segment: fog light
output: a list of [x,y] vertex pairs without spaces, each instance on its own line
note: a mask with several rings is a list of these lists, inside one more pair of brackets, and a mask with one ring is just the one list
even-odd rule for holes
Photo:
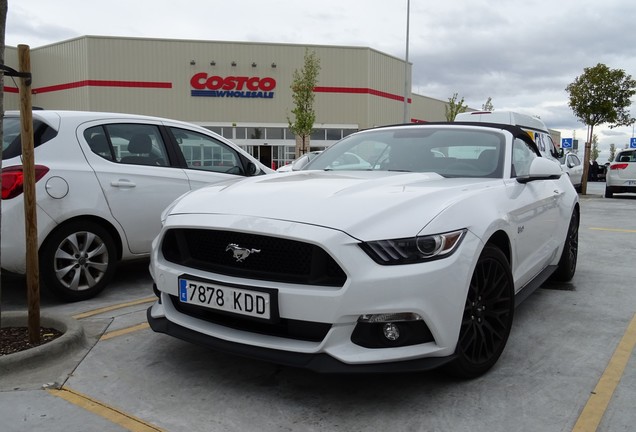
[[385,338],[391,341],[397,341],[400,335],[399,329],[397,325],[393,323],[386,323],[383,327],[383,331]]
[[358,320],[360,322],[374,323],[393,322],[421,321],[422,317],[417,314],[409,312],[403,312],[401,313],[370,314],[361,315]]

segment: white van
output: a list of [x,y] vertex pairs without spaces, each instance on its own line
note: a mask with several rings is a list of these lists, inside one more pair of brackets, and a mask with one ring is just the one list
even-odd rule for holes
[[538,118],[523,114],[507,111],[475,111],[473,112],[466,112],[457,114],[455,118],[455,122],[480,122],[502,124],[516,125],[525,130],[536,143],[543,156],[553,160],[560,164],[559,158],[562,154],[560,149],[555,144],[545,124]]

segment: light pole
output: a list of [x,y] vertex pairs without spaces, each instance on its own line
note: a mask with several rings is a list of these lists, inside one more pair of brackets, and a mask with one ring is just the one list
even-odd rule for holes
[[410,0],[407,0],[406,30],[406,46],[405,63],[404,67],[405,71],[404,82],[404,97],[403,118],[403,122],[406,123],[408,122],[408,106],[409,84],[409,32],[410,10]]

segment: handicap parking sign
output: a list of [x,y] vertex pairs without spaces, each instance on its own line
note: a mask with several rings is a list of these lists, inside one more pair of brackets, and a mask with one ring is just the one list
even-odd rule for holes
[[636,137],[632,137],[630,140],[630,148],[636,148]]
[[561,143],[561,147],[565,149],[567,148],[570,149],[573,147],[573,138],[562,138]]

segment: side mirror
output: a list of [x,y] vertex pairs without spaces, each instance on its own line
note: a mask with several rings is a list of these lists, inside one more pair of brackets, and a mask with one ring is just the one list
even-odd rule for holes
[[519,183],[527,183],[532,181],[558,179],[563,173],[560,165],[556,162],[546,158],[538,157],[533,160],[529,168],[529,172],[527,176],[522,176],[516,178]]
[[560,147],[557,150],[557,158],[562,158],[564,155],[564,149]]
[[249,176],[253,176],[257,174],[258,173],[258,169],[256,165],[252,162],[248,162],[247,167],[247,175]]

